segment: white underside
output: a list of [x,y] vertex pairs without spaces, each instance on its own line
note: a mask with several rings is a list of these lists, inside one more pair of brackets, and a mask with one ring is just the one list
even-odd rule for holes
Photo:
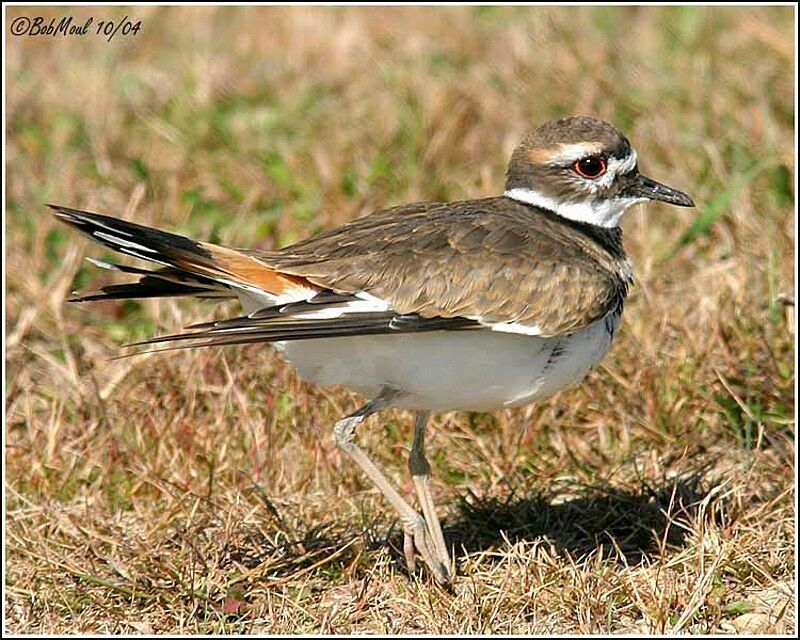
[[[322,385],[344,385],[372,399],[386,386],[401,392],[392,404],[405,409],[440,411],[456,410],[487,411],[526,404],[553,394],[579,381],[608,351],[612,338],[604,318],[569,336],[550,338],[483,331],[428,332],[424,333],[331,338],[275,343],[276,347],[298,370],[304,378]],[[615,316],[608,320],[613,332],[620,319]]]

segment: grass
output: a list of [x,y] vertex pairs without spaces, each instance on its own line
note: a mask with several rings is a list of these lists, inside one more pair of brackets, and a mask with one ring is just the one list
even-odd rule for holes
[[[32,15],[143,21],[137,37],[7,38],[5,626],[13,633],[791,633],[795,632],[794,347],[794,37],[791,7],[523,8],[18,8],[7,16]],[[421,199],[476,197],[499,193],[509,153],[527,130],[554,116],[587,112],[617,122],[636,145],[644,172],[692,194],[698,211],[652,206],[628,214],[623,230],[638,275],[618,339],[604,363],[579,386],[536,406],[494,414],[437,415],[429,448],[435,467],[434,487],[448,539],[457,543],[458,578],[451,593],[402,568],[402,534],[388,505],[333,445],[331,423],[362,401],[349,391],[308,386],[266,348],[253,346],[114,360],[122,343],[235,310],[187,300],[65,305],[72,288],[101,286],[109,278],[81,260],[104,255],[50,218],[42,204],[56,202],[114,214],[236,246],[278,247],[384,206]],[[411,436],[410,416],[397,410],[370,420],[359,439],[409,494],[413,491],[403,463]]]

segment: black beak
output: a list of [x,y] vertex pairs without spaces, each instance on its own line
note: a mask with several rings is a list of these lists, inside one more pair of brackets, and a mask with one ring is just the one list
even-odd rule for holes
[[637,174],[629,186],[625,188],[625,195],[650,199],[660,201],[678,206],[691,207],[695,206],[693,201],[689,196],[682,192],[664,185],[641,174]]

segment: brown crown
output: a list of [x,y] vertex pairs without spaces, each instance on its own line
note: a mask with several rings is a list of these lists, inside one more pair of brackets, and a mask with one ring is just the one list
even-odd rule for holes
[[565,155],[573,155],[582,149],[585,155],[603,154],[609,157],[623,158],[630,154],[632,145],[620,130],[606,121],[586,116],[574,116],[547,122],[529,134],[513,152],[507,172],[506,189],[525,188],[567,196],[570,191],[579,189],[578,185],[565,177],[560,159]]

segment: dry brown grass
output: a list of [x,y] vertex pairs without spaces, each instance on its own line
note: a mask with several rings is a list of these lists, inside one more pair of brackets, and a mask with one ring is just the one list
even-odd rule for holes
[[[6,630],[18,633],[126,632],[513,633],[793,632],[795,628],[794,391],[794,318],[779,296],[794,298],[794,38],[792,8],[590,8],[109,9],[9,9],[7,22],[20,14],[143,20],[138,38],[8,38],[6,388]],[[631,213],[623,226],[638,278],[617,343],[601,368],[578,387],[537,406],[495,415],[444,414],[434,422],[435,487],[448,539],[457,541],[458,578],[452,593],[402,570],[400,530],[390,508],[333,445],[331,424],[361,401],[349,392],[308,386],[265,348],[251,347],[115,360],[121,343],[208,317],[212,307],[187,301],[70,306],[63,302],[72,287],[97,286],[105,277],[81,263],[87,244],[56,224],[41,206],[50,201],[103,211],[237,245],[281,245],[381,206],[413,200],[480,196],[499,192],[509,151],[527,130],[553,116],[579,112],[609,118],[630,134],[646,172],[688,191],[700,205],[697,211],[652,207]],[[410,493],[403,462],[411,436],[409,415],[389,411],[360,432],[361,441]]]

